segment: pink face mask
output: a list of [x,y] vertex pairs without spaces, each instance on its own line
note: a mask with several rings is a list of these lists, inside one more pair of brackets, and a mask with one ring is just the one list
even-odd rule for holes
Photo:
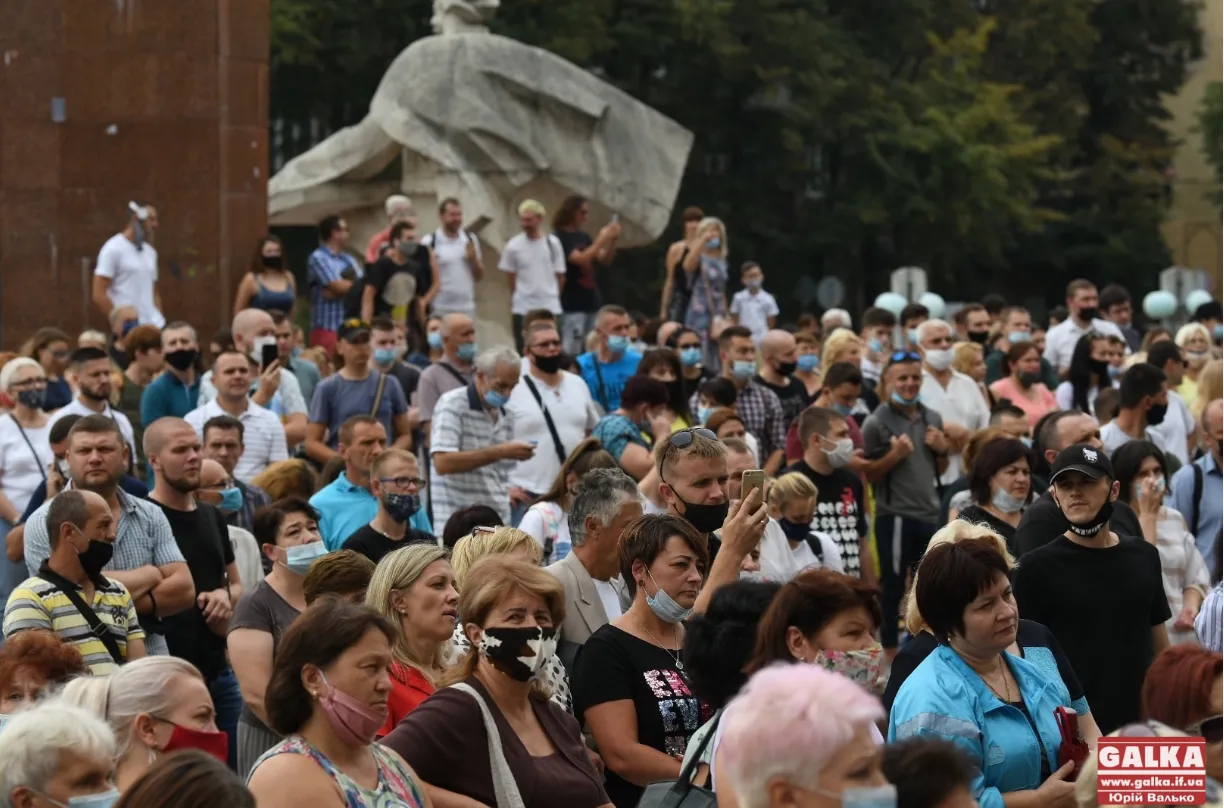
[[378,731],[386,721],[386,714],[376,712],[348,694],[330,685],[325,676],[320,673],[328,692],[320,700],[320,704],[331,727],[341,741],[351,746],[365,746],[373,742]]
[[876,643],[867,649],[850,651],[818,650],[813,662],[829,671],[843,675],[873,693],[881,692],[886,681],[882,676],[883,658],[883,650],[880,644]]

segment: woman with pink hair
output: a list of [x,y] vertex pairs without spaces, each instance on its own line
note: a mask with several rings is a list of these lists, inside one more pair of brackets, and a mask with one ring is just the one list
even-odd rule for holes
[[719,778],[718,798],[720,808],[779,808],[783,806],[831,808],[870,798],[895,803],[895,792],[882,775],[879,749],[870,728],[885,715],[878,700],[848,678],[813,665],[780,665],[757,672],[725,710],[716,762]]

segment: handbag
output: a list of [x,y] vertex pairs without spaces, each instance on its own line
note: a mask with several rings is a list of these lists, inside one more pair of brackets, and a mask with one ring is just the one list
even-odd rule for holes
[[481,695],[471,686],[461,682],[450,686],[466,693],[476,701],[480,709],[488,740],[491,773],[496,801],[496,808],[526,808],[522,799],[512,772],[504,755],[499,731],[487,704]]
[[1058,724],[1061,737],[1061,743],[1058,755],[1059,768],[1069,762],[1074,762],[1074,767],[1070,779],[1074,780],[1079,774],[1089,755],[1089,747],[1080,735],[1078,727],[1078,718],[1075,712],[1065,707],[1060,706],[1055,711],[1056,720]]
[[717,799],[715,793],[709,789],[692,784],[691,779],[705,749],[717,733],[718,722],[708,731],[690,760],[682,769],[678,779],[674,781],[659,781],[646,786],[637,804],[637,808],[717,808]]

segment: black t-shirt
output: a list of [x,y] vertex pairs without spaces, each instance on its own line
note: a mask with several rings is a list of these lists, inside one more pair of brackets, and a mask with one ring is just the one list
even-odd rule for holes
[[[201,503],[192,511],[182,511],[157,503],[166,515],[176,542],[188,565],[197,594],[227,587],[227,567],[234,562],[234,552],[222,514],[214,507]],[[163,620],[166,641],[171,655],[187,660],[197,667],[209,682],[228,667],[225,636],[216,634],[208,625],[198,604]]]
[[395,550],[414,544],[424,544],[437,545],[437,539],[430,534],[409,528],[403,539],[397,540],[390,539],[367,524],[355,531],[343,544],[341,549],[355,551],[367,557],[376,564],[386,555]]
[[412,396],[418,388],[421,372],[418,368],[397,360],[387,372],[399,381],[404,393],[405,400],[410,402]]
[[588,234],[580,230],[573,231],[555,231],[554,234],[560,242],[565,256],[566,272],[566,280],[561,296],[562,309],[566,312],[579,312],[594,313],[599,309],[601,300],[594,266],[586,268],[570,262],[569,257],[575,250],[582,251],[590,247],[594,241]]
[[[1019,619],[1016,642],[1024,658],[1026,648],[1047,648],[1054,659],[1059,674],[1072,701],[1084,698],[1084,690],[1070,662],[1052,633],[1045,626],[1027,619]],[[912,673],[938,646],[936,638],[929,631],[921,631],[902,646],[891,665],[888,683],[881,700],[886,710],[890,712],[896,696],[901,686]]]
[[1017,556],[1016,543],[1016,528],[1009,524],[999,519],[984,508],[976,504],[971,504],[960,511],[958,515],[959,520],[977,524],[985,524],[1004,539],[1010,553]]
[[805,385],[793,377],[788,377],[784,386],[775,386],[758,375],[753,380],[776,394],[782,406],[783,418],[785,424],[789,426],[792,422],[807,406],[809,398]]
[[1158,548],[1140,539],[1126,538],[1109,548],[1089,548],[1061,536],[1024,556],[1014,574],[1014,591],[1020,614],[1049,628],[1067,654],[1081,683],[1098,726],[1104,735],[1140,718],[1140,691],[1154,652],[1152,629],[1172,617],[1164,591]]
[[417,243],[416,249],[402,265],[395,262],[388,253],[367,267],[364,279],[364,284],[375,288],[374,316],[385,316],[390,314],[393,306],[383,298],[389,286],[394,287],[405,282],[406,278],[396,278],[397,275],[405,275],[412,278],[415,284],[414,299],[424,294],[430,288],[432,277],[429,247]]
[[[675,654],[608,624],[597,630],[586,642],[576,658],[571,684],[575,714],[583,724],[585,710],[605,703],[632,700],[636,714],[638,743],[661,751],[679,761],[685,754],[689,738],[712,715],[712,711],[692,694],[682,673],[676,669]],[[608,796],[616,808],[635,808],[644,789],[607,770],[605,784]]]
[[857,578],[861,573],[860,540],[868,531],[865,510],[865,500],[863,487],[859,478],[845,469],[834,469],[831,475],[824,475],[813,469],[801,459],[785,469],[783,473],[798,472],[810,479],[818,490],[816,510],[811,526],[812,530],[830,535],[837,544],[842,558],[845,572]]
[[[1047,490],[1025,510],[1015,536],[1015,553],[1018,557],[1049,543],[1067,531],[1067,521]],[[1110,530],[1120,536],[1142,536],[1142,530],[1136,515],[1129,505],[1117,500],[1113,505],[1113,514],[1110,520]]]

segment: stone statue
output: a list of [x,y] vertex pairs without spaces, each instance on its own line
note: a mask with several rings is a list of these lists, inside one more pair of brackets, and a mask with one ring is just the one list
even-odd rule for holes
[[388,193],[407,193],[421,217],[417,232],[430,232],[437,224],[428,212],[449,196],[461,201],[466,227],[480,238],[485,254],[486,275],[477,288],[478,318],[484,344],[509,341],[509,293],[495,262],[506,241],[519,231],[515,210],[522,199],[538,199],[552,211],[571,193],[589,199],[591,233],[618,214],[623,248],[653,242],[667,225],[694,137],[689,131],[596,76],[551,53],[486,31],[500,0],[435,0],[432,24],[437,34],[414,42],[389,66],[362,122],[338,132],[285,165],[268,183],[270,224],[313,225],[330,212],[345,214],[357,249],[386,223],[380,207]]

